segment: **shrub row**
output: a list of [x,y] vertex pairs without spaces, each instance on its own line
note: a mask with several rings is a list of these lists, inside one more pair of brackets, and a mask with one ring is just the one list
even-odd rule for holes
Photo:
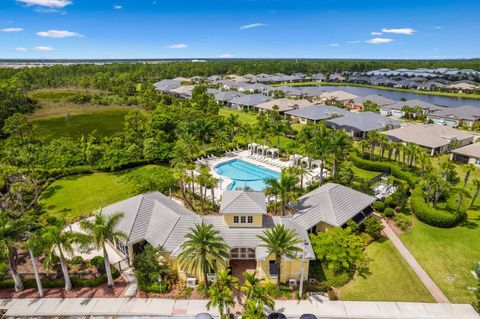
[[372,171],[381,172],[385,173],[390,174],[397,178],[406,181],[412,188],[418,182],[419,178],[414,174],[410,172],[406,171],[399,165],[395,163],[389,162],[379,162],[363,159],[355,152],[351,152],[350,159],[354,165],[362,169]]
[[[107,282],[107,276],[108,275],[104,274],[98,277],[86,279],[78,277],[71,277],[72,285],[76,288],[82,288],[87,287],[89,288],[96,287]],[[63,278],[58,278],[54,279],[42,279],[42,284],[43,288],[62,288],[65,286],[65,282]],[[0,289],[14,289],[14,282],[11,278],[0,281]],[[22,280],[25,288],[37,288],[36,280],[32,278]],[[116,268],[112,268],[112,277],[117,278],[120,274]]]
[[421,187],[417,187],[417,188],[413,190],[410,199],[410,205],[412,210],[417,218],[421,221],[427,224],[432,226],[444,228],[448,228],[456,226],[459,222],[463,220],[465,216],[463,213],[458,215],[444,210],[431,208],[426,204],[423,195],[423,191]]

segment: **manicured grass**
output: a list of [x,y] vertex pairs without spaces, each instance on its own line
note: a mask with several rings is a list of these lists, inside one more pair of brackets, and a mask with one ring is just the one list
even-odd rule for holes
[[381,174],[378,172],[374,172],[365,170],[352,165],[351,167],[353,172],[355,175],[355,176],[363,179],[370,180],[376,177]]
[[33,120],[35,134],[37,138],[48,141],[49,140],[61,137],[69,137],[74,139],[78,139],[82,136],[86,136],[94,130],[97,130],[101,136],[111,136],[123,129],[125,115],[128,113],[128,109],[104,109],[106,110],[85,113],[76,115],[57,117],[51,117],[43,119]]
[[130,197],[138,193],[134,184],[129,179],[129,175],[148,166],[145,166],[129,170],[112,173],[97,173],[86,175],[82,175],[64,178],[57,181],[50,185],[47,189],[41,196],[39,201],[45,216],[63,216],[70,220],[75,220],[91,213],[100,207],[105,206]]
[[476,263],[480,261],[480,212],[477,205],[476,211],[470,211],[468,220],[463,224],[450,229],[437,228],[424,224],[413,217],[411,217],[414,226],[412,231],[401,235],[400,237],[407,247],[450,300],[455,303],[472,303],[475,299],[474,295],[468,291],[467,287],[478,287],[478,282],[469,271],[475,270]]
[[436,91],[426,91],[410,89],[406,89],[389,87],[377,86],[373,85],[343,82],[338,83],[334,82],[299,82],[295,83],[289,83],[275,84],[271,86],[321,86],[319,85],[328,86],[350,86],[370,88],[376,89],[393,91],[418,94],[431,95],[454,97],[466,98],[475,99],[480,99],[480,94],[475,94],[455,93]]
[[257,121],[257,114],[256,114],[249,112],[248,113],[244,111],[240,110],[236,110],[223,107],[224,108],[220,108],[219,115],[227,117],[231,114],[238,115],[241,122],[247,124],[255,124]]
[[434,302],[433,298],[428,291],[388,239],[383,239],[371,244],[365,251],[366,256],[370,259],[369,268],[370,273],[364,277],[356,274],[351,282],[341,288],[339,292],[341,300],[393,301],[416,302]]

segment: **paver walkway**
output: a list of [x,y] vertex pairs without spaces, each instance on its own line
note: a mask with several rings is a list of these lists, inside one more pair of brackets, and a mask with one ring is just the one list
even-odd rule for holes
[[439,303],[449,303],[448,299],[439,288],[415,258],[410,252],[392,229],[382,217],[381,222],[384,227],[383,232],[389,239],[413,270],[435,299]]

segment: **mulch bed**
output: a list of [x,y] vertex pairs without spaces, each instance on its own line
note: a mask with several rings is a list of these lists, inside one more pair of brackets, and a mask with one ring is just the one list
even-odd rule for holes
[[[50,298],[117,298],[122,296],[127,284],[121,276],[116,279],[114,288],[109,288],[106,283],[94,288],[75,288],[67,292],[62,288],[44,289],[45,297]],[[2,289],[0,292],[0,298],[38,298],[38,293],[36,289],[26,289],[20,292],[17,292],[13,289]]]
[[405,232],[397,226],[395,222],[391,219],[390,218],[386,218],[386,220],[388,224],[395,233],[395,234],[399,235]]

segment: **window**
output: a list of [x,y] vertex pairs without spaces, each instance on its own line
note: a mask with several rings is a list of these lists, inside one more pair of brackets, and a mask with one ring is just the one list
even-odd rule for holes
[[249,224],[252,224],[253,222],[253,216],[248,216],[248,218],[247,219]]
[[480,165],[480,159],[476,159],[475,162],[476,165]]
[[234,216],[233,219],[234,224],[235,223],[239,223],[239,216]]
[[277,277],[278,275],[278,264],[275,263],[275,261],[269,261],[269,269],[271,277]]
[[236,248],[232,249],[230,253],[231,259],[255,259],[255,249],[242,247],[238,247],[240,248]]
[[242,223],[246,223],[246,216],[241,216],[240,219],[241,224]]

